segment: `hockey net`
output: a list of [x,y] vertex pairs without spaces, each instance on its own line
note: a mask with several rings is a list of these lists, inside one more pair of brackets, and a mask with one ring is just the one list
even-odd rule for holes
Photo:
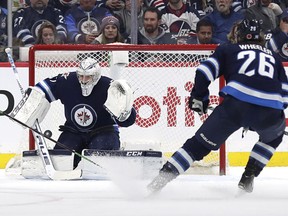
[[[126,149],[146,149],[161,150],[167,158],[189,138],[193,135],[208,115],[199,116],[188,108],[188,102],[189,94],[192,88],[196,69],[200,62],[212,54],[215,47],[214,45],[200,46],[202,45],[133,45],[113,44],[111,45],[36,45],[30,49],[29,56],[29,85],[34,85],[39,81],[56,75],[60,73],[67,73],[75,70],[82,59],[89,56],[96,59],[102,68],[102,75],[110,77],[114,79],[126,79],[131,85],[134,91],[135,99],[134,106],[137,112],[137,116],[135,124],[128,128],[120,128],[120,137],[122,147]],[[58,130],[59,125],[63,125],[65,121],[64,116],[64,110],[62,104],[58,101],[52,103],[49,111],[43,122],[41,123],[42,131],[51,130],[53,139],[57,139],[60,133]],[[201,166],[220,166],[221,172],[225,171],[225,150],[220,152],[213,152],[198,164]],[[219,92],[219,82],[214,82],[210,89],[210,100],[211,106],[219,104],[218,90]],[[120,62],[125,60],[123,60],[128,53],[128,66]],[[30,140],[30,149],[36,148],[32,137]],[[54,143],[48,142],[48,147],[53,149]]]

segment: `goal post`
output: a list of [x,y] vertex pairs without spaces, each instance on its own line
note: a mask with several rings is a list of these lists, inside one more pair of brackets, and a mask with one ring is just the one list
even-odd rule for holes
[[[188,101],[190,92],[192,88],[195,75],[195,71],[200,62],[208,58],[214,51],[217,45],[140,45],[120,44],[98,45],[66,45],[35,45],[29,49],[29,85],[32,86],[45,78],[54,76],[60,73],[67,73],[75,71],[81,60],[89,56],[97,60],[100,64],[103,76],[114,77],[126,79],[133,89],[135,98],[134,104],[137,114],[135,124],[127,128],[120,128],[120,134],[121,146],[124,148],[158,148],[167,156],[182,146],[186,139],[190,138],[197,130],[208,115],[199,116],[188,108]],[[63,106],[59,101],[52,103],[49,112],[41,124],[42,130],[50,130],[54,139],[57,139],[60,133],[58,130],[59,125],[63,125],[65,121]],[[216,164],[219,166],[219,172],[222,176],[226,171],[226,157],[225,144],[220,151],[213,152],[203,160],[203,166],[208,166]],[[218,79],[221,81],[212,83],[210,89],[210,102],[212,106],[219,103],[218,91],[224,84],[223,79]],[[113,60],[114,53],[119,57],[126,55],[128,60],[125,65]],[[31,136],[29,143],[29,149],[35,149],[34,141]],[[53,144],[47,144],[53,149]]]

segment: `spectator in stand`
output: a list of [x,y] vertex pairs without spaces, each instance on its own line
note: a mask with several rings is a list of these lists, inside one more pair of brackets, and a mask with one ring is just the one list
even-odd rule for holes
[[272,0],[259,0],[256,4],[250,7],[246,10],[245,17],[248,19],[255,19],[259,20],[262,30],[264,33],[268,33],[275,29],[279,24],[279,19],[277,16],[281,15],[283,11],[282,10],[278,4],[274,3],[272,3]]
[[60,9],[63,14],[65,14],[70,8],[79,3],[79,0],[49,0],[49,5],[51,5],[53,7]]
[[125,5],[125,0],[97,0],[96,5],[99,7],[103,7],[109,10],[111,14],[112,14],[117,11],[123,9]]
[[[79,0],[49,0],[48,3],[51,7],[59,9],[62,13],[63,14],[65,14],[68,9],[69,9],[76,4],[80,3],[79,2]],[[30,5],[30,0],[20,0],[18,1],[22,1],[26,2],[27,5]]]
[[160,11],[164,9],[167,4],[167,0],[145,0],[145,4],[150,7],[154,7],[156,8]]
[[201,20],[197,23],[196,28],[196,36],[194,37],[190,37],[187,42],[189,44],[213,44],[214,42],[212,41],[213,27],[212,23],[210,21],[206,20]]
[[103,19],[101,25],[101,34],[91,43],[94,44],[106,44],[118,42],[120,43],[124,43],[124,39],[121,35],[119,30],[120,26],[119,21],[116,17],[112,16],[108,16],[104,18]]
[[[120,23],[120,33],[121,33],[123,37],[127,39],[129,37],[131,30],[131,0],[126,0],[125,2],[125,6],[123,9],[114,12],[115,17],[116,17],[119,19]],[[137,0],[137,7],[138,21],[137,19],[139,29],[143,27],[143,12],[144,14],[143,0]]]
[[237,42],[237,34],[238,28],[240,24],[240,22],[235,22],[232,27],[230,31],[227,36],[229,43],[234,44],[238,43]]
[[6,8],[4,8],[0,7],[0,44],[1,48],[3,46],[7,46],[7,40],[8,38],[7,33],[7,16],[8,12]]
[[18,9],[13,16],[13,35],[25,45],[23,46],[30,46],[34,44],[37,37],[37,32],[41,24],[45,21],[49,21],[55,25],[57,30],[57,34],[60,40],[64,42],[66,41],[67,37],[66,27],[64,18],[60,10],[52,7],[48,5],[48,0],[30,0],[30,7]]
[[56,28],[51,22],[47,21],[43,22],[38,31],[38,36],[35,44],[55,44],[59,43],[57,37],[57,32]]
[[[214,5],[213,0],[181,0],[184,2],[182,3],[186,3],[193,8],[199,12],[200,16],[203,16],[213,11]],[[169,0],[147,0],[145,1],[148,6],[155,7],[159,10],[162,11],[165,7],[168,4]]]
[[213,34],[212,39],[214,43],[222,44],[228,42],[228,40],[227,36],[235,22],[237,22],[243,20],[244,16],[244,14],[240,11],[235,12],[232,8],[231,6],[232,4],[232,0],[215,0],[215,4],[216,8],[209,14],[207,15],[202,19],[210,21],[213,25]]
[[[143,18],[143,28],[138,31],[138,44],[175,44],[176,40],[172,38],[172,34],[170,33],[166,33],[162,27],[160,26],[161,22],[161,14],[159,10],[153,7],[149,7],[144,11]],[[129,38],[128,40],[128,44],[130,42]]]
[[95,6],[96,0],[79,0],[79,6],[77,5],[73,7],[66,12],[65,17],[68,33],[68,38],[69,42],[79,44],[88,44],[92,43],[95,39],[99,35],[101,31],[100,26],[101,28],[101,22],[104,17],[112,14],[107,9],[100,7]]
[[0,62],[7,61],[7,57],[5,52],[4,51],[7,46],[8,39],[7,30],[7,16],[8,12],[6,8],[4,8],[0,7],[0,40]]
[[165,7],[161,12],[162,12],[162,24],[165,31],[168,32],[172,33],[174,38],[178,39],[178,37],[181,41],[186,40],[191,36],[195,36],[196,30],[196,25],[199,20],[200,16],[200,15],[197,10],[196,10],[188,4],[184,4],[182,0],[169,0],[168,4]]
[[279,27],[274,30],[271,35],[272,36],[270,40],[266,42],[266,47],[272,50],[276,53],[277,53],[280,58],[282,62],[288,62],[288,8],[285,8],[281,16]]

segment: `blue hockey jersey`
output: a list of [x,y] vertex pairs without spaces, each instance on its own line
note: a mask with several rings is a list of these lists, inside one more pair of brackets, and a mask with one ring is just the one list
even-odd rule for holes
[[102,19],[106,16],[112,15],[111,14],[108,9],[100,7],[95,6],[92,10],[88,12],[83,10],[80,6],[74,6],[66,12],[65,17],[65,19],[67,24],[68,36],[70,42],[75,43],[84,43],[84,36],[88,34],[92,34],[98,35],[101,31],[100,27],[101,25]]
[[202,98],[207,98],[209,94],[208,85],[217,78],[223,75],[226,81],[226,86],[221,90],[220,94],[221,96],[230,95],[242,101],[266,107],[269,107],[282,110],[288,105],[288,82],[283,65],[278,57],[270,50],[262,46],[255,44],[224,44],[216,48],[213,54],[197,68],[195,85],[192,94],[195,97]]
[[13,16],[13,35],[19,39],[27,46],[34,44],[37,36],[38,32],[37,32],[41,24],[45,21],[49,21],[55,25],[59,39],[64,42],[65,42],[67,38],[67,34],[65,22],[64,18],[60,10],[52,7],[51,6],[47,6],[42,13],[37,12],[36,10],[31,7],[26,8],[22,8],[16,11]]
[[69,73],[60,74],[52,78],[48,78],[36,84],[45,94],[48,101],[51,102],[55,101],[59,99],[64,106],[66,120],[65,125],[73,128],[78,131],[83,132],[89,132],[102,127],[112,125],[124,127],[127,127],[131,125],[135,122],[136,114],[135,110],[133,108],[131,114],[127,120],[123,122],[119,122],[113,119],[103,106],[107,98],[107,91],[110,85],[111,79],[107,77],[102,76],[98,82],[94,87],[92,92],[89,96],[85,97],[82,94],[80,83],[79,83],[76,72],[71,72]]
[[7,42],[8,38],[7,33],[7,16],[8,12],[7,9],[0,7],[0,46],[7,46]]

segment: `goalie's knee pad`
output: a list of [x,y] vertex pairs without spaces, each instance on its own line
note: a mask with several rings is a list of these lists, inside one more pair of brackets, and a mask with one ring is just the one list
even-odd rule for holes
[[11,114],[11,116],[25,124],[30,127],[32,127],[38,118],[38,120],[40,123],[44,118],[48,111],[50,107],[50,103],[48,101],[45,96],[45,93],[40,90],[39,88],[35,87],[30,87],[26,90],[25,94],[21,100],[14,109]]

